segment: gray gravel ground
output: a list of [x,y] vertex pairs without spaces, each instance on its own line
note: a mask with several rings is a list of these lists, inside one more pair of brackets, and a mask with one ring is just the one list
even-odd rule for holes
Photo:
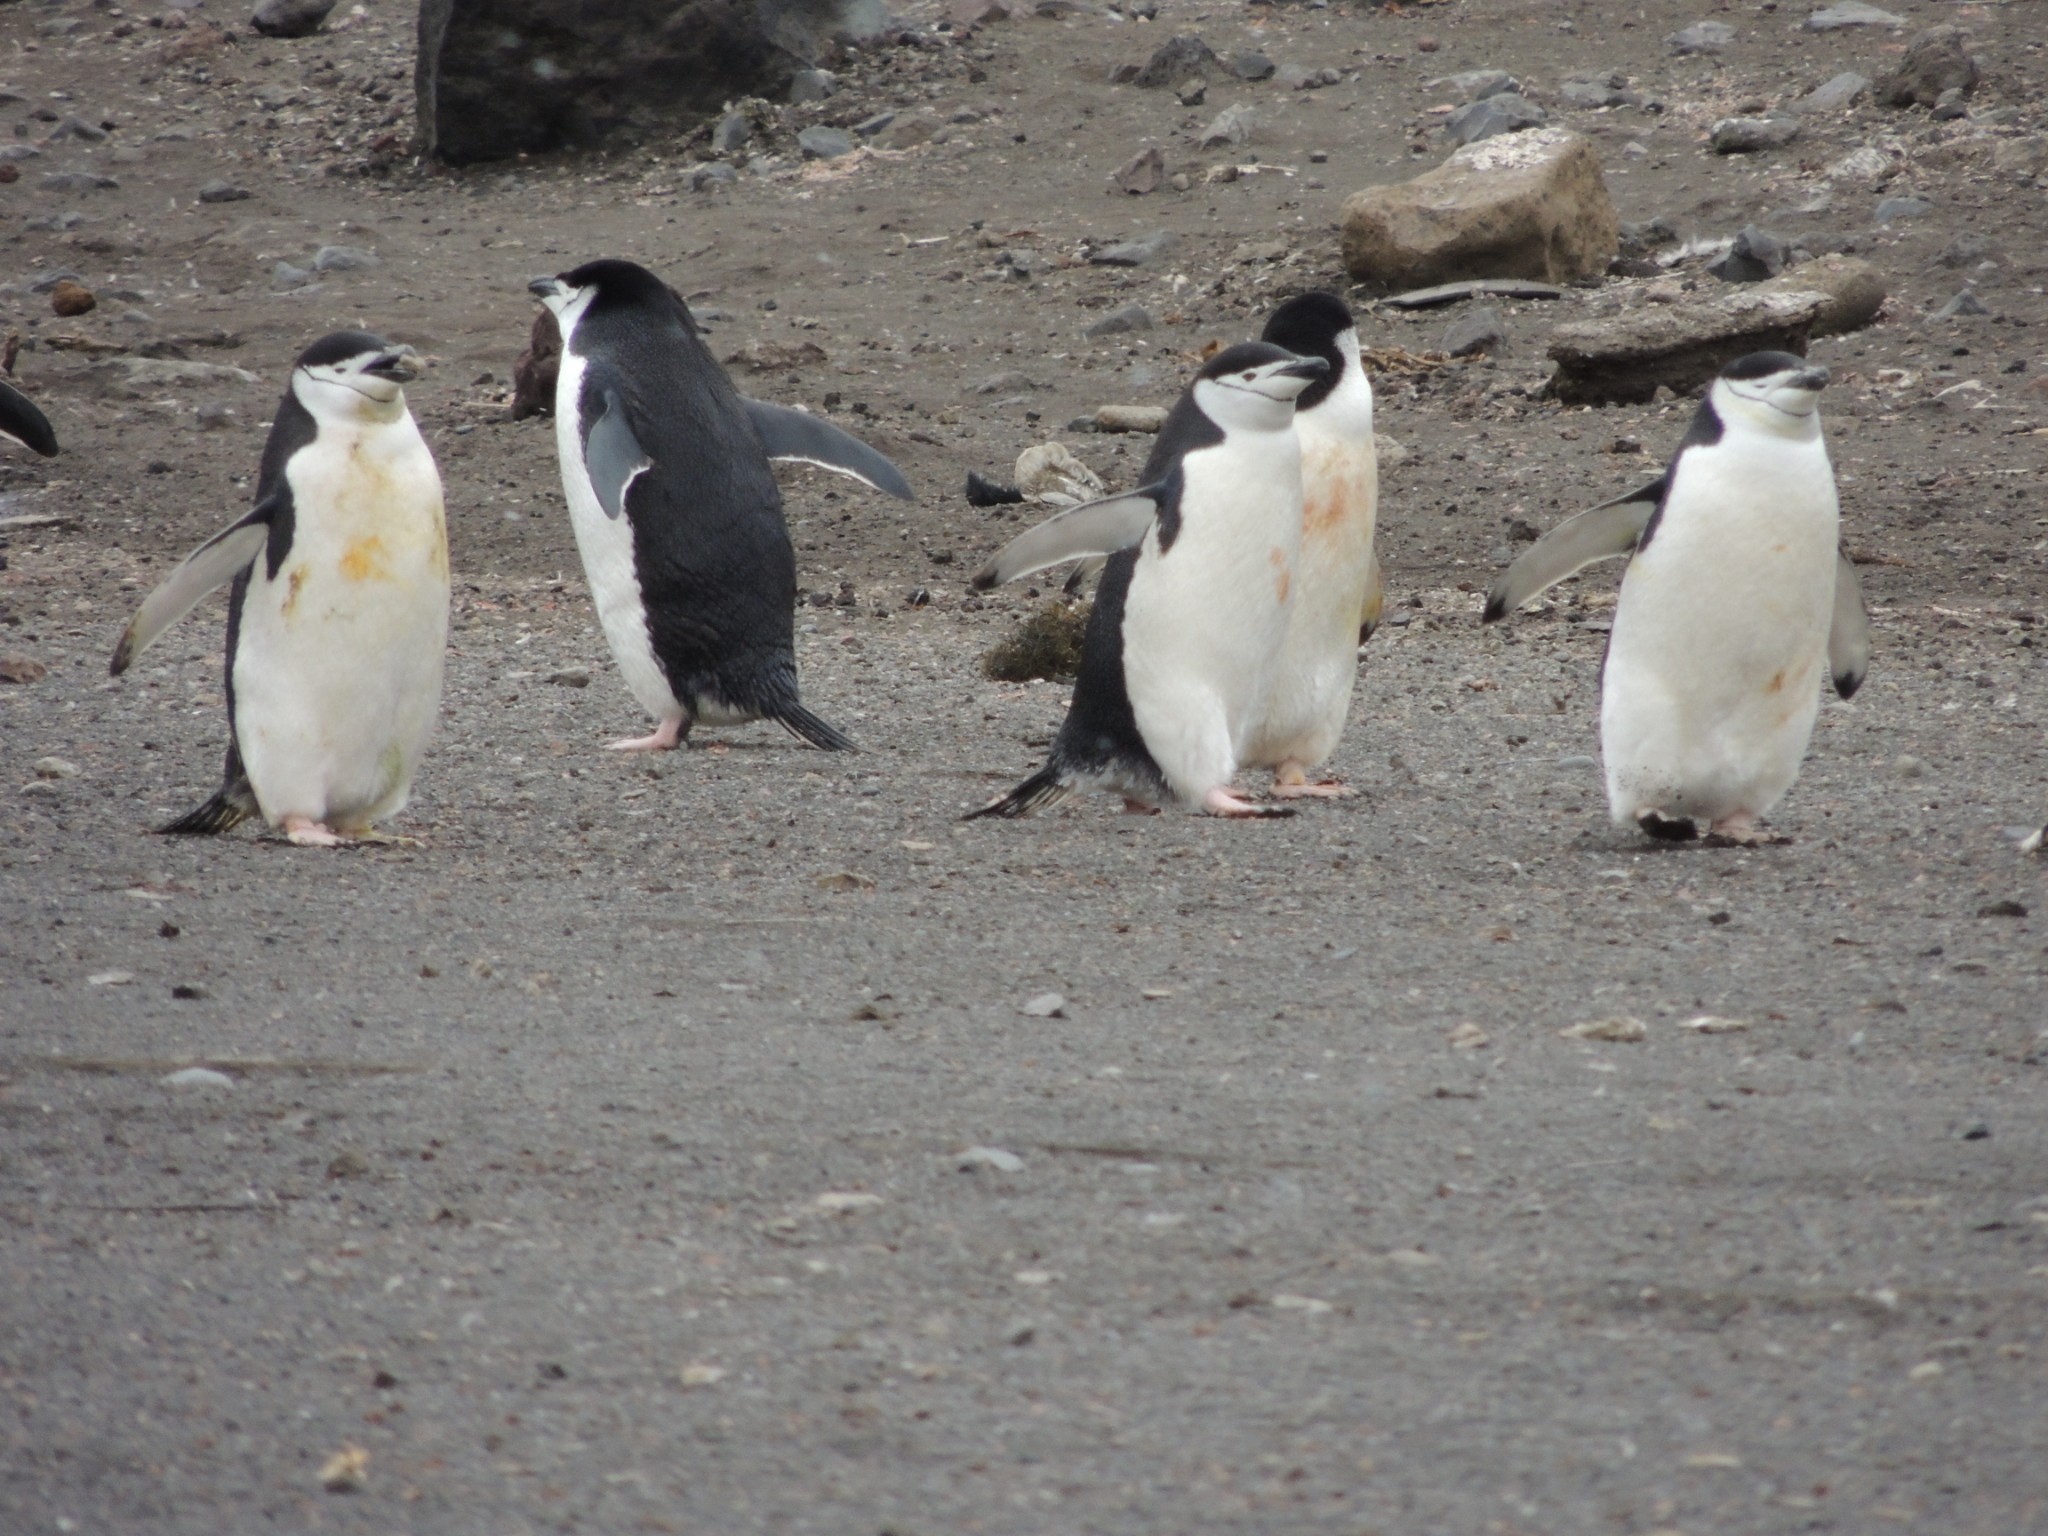
[[[1797,841],[1761,851],[1654,851],[1606,828],[1592,761],[1598,595],[1481,631],[1473,595],[1433,590],[1369,648],[1342,766],[1366,793],[1274,825],[1121,816],[1106,796],[1023,825],[953,820],[1029,766],[1064,709],[1064,689],[982,683],[971,664],[996,615],[819,613],[802,639],[809,697],[869,750],[825,756],[751,727],[653,764],[597,750],[636,722],[572,583],[482,581],[456,638],[447,726],[405,825],[429,846],[321,854],[254,837],[157,841],[138,831],[205,790],[220,734],[213,632],[195,619],[116,686],[86,638],[54,648],[51,684],[0,692],[5,783],[59,751],[82,771],[15,799],[0,856],[0,1155],[8,1530],[556,1531],[2027,1531],[2048,1523],[2043,951],[2039,913],[2040,866],[2014,853],[2008,761],[2039,747],[2040,721],[1956,668],[1911,687],[1883,660],[1855,705],[1825,710],[1808,772],[1776,820]],[[1647,1023],[1640,1042],[1567,1039],[1560,1029],[1621,1014]],[[356,1492],[323,1492],[322,1467],[351,1445],[369,1456]],[[1683,1027],[1700,1013],[1745,1021],[1728,1034]],[[166,1085],[196,1063],[231,1085]],[[1065,1016],[1020,1011],[1055,990]]]

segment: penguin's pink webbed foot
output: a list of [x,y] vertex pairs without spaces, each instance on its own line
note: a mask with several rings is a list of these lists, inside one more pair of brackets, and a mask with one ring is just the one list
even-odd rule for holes
[[342,846],[347,840],[322,823],[305,816],[285,816],[280,827],[289,842],[297,846],[334,847]]
[[1750,813],[1737,813],[1712,823],[1707,839],[1717,846],[1758,847],[1789,843],[1791,839],[1787,836],[1771,832],[1758,826]]
[[1293,808],[1259,805],[1246,801],[1230,793],[1227,788],[1219,786],[1208,791],[1202,804],[1208,813],[1231,819],[1265,819],[1294,816]]
[[631,753],[674,750],[680,743],[684,725],[683,717],[673,717],[663,720],[654,732],[645,737],[620,740],[608,744],[608,750]]
[[1355,796],[1359,791],[1335,778],[1312,782],[1308,781],[1303,767],[1299,762],[1283,762],[1275,772],[1271,793],[1276,798],[1337,798]]

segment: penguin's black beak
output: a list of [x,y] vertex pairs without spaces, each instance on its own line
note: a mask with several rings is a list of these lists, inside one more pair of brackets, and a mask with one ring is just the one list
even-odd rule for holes
[[1830,370],[1824,366],[1815,366],[1794,374],[1787,382],[1789,387],[1817,391],[1823,389],[1829,383],[1831,376]]
[[1321,357],[1309,356],[1298,358],[1274,370],[1277,376],[1315,379],[1329,372],[1329,363]]
[[379,355],[363,368],[364,374],[400,384],[411,382],[418,377],[419,357],[409,348],[398,348]]
[[529,292],[536,297],[544,300],[554,296],[560,291],[561,283],[557,277],[545,276],[531,280],[527,286]]

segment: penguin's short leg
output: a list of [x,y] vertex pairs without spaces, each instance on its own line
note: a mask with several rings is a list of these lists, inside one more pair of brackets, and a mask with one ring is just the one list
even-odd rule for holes
[[688,713],[664,717],[654,732],[644,737],[620,740],[609,744],[609,750],[633,753],[652,751],[664,751],[676,749],[688,734],[692,721]]
[[1359,793],[1356,789],[1335,778],[1320,780],[1312,783],[1307,780],[1304,766],[1299,760],[1289,759],[1281,763],[1274,771],[1272,794],[1277,798],[1299,798],[1303,797],[1336,798],[1353,796]]
[[324,824],[311,817],[293,814],[284,816],[280,828],[292,844],[300,846],[337,847],[348,841]]
[[1708,833],[1709,840],[1719,846],[1754,847],[1777,845],[1791,842],[1790,837],[1765,830],[1757,825],[1753,815],[1745,811],[1738,811],[1713,822]]
[[1208,790],[1203,799],[1203,807],[1208,813],[1231,819],[1270,819],[1296,815],[1294,808],[1255,804],[1241,799],[1230,793],[1227,787],[1220,785]]
[[1691,841],[1699,836],[1697,824],[1689,817],[1668,815],[1654,808],[1639,811],[1634,819],[1642,832],[1654,840],[1670,842]]

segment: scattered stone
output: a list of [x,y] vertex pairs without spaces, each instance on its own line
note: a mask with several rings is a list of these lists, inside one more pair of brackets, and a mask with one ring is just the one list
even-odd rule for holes
[[1454,145],[1469,145],[1500,135],[1518,132],[1541,126],[1549,116],[1544,109],[1516,94],[1496,94],[1475,101],[1450,114],[1445,121],[1445,133]]
[[18,182],[20,178],[19,166],[15,163],[10,161],[0,161],[0,184],[12,184]]
[[832,72],[821,69],[797,70],[791,81],[786,98],[791,105],[805,105],[825,101],[838,91],[838,78]]
[[1499,311],[1489,306],[1476,306],[1455,321],[1447,330],[1441,343],[1441,350],[1453,358],[1497,353],[1506,347],[1509,339],[1505,321]]
[[1385,287],[1410,287],[1472,279],[1524,278],[1556,284],[1602,273],[1617,250],[1618,223],[1596,153],[1585,137],[1551,126],[1460,148],[1442,165],[1404,182],[1365,189],[1347,198],[1341,214],[1344,264],[1353,280]]
[[238,413],[230,406],[217,402],[206,402],[195,408],[195,422],[202,431],[222,431],[232,427],[238,422]]
[[344,245],[328,245],[320,248],[314,255],[312,269],[319,273],[352,271],[373,268],[380,264],[372,250]]
[[2048,135],[2033,134],[2022,137],[1998,141],[1993,147],[1991,164],[1994,172],[2002,177],[2031,185],[2048,170]]
[[84,221],[83,215],[72,210],[59,213],[36,217],[25,221],[24,230],[33,231],[67,232],[80,226]]
[[315,274],[309,270],[284,262],[279,262],[273,268],[271,281],[273,288],[281,291],[303,287],[315,281]]
[[1254,112],[1248,104],[1238,103],[1225,108],[1201,134],[1200,143],[1202,148],[1210,149],[1228,145],[1241,145],[1250,142],[1254,124]]
[[130,356],[109,359],[88,374],[103,395],[112,398],[142,399],[173,388],[204,388],[228,384],[252,384],[258,382],[258,375],[229,365]]
[[1170,231],[1160,230],[1138,239],[1119,243],[1092,251],[1088,258],[1090,264],[1123,267],[1136,267],[1145,265],[1178,245],[1178,237]]
[[1968,117],[1967,93],[1962,87],[1951,87],[1941,92],[1931,110],[1931,115],[1935,121],[1952,121]]
[[75,282],[66,281],[58,283],[50,294],[51,308],[56,315],[63,317],[73,317],[89,313],[97,307],[97,299],[91,290]]
[[1028,1017],[1039,1018],[1065,1018],[1065,998],[1057,992],[1046,992],[1030,998],[1020,1006],[1019,1012]]
[[1053,600],[1036,609],[1015,630],[991,647],[981,658],[982,675],[994,681],[1018,682],[1032,680],[1071,681],[1078,673],[1090,606]]
[[797,137],[798,146],[806,159],[836,159],[852,153],[855,147],[850,135],[843,130],[825,125],[814,125],[800,131]]
[[1176,93],[1179,103],[1184,107],[1195,107],[1203,104],[1206,99],[1206,83],[1198,78],[1183,81]]
[[1820,293],[1763,293],[1758,285],[1710,303],[1649,305],[1614,315],[1566,323],[1554,330],[1547,353],[1559,368],[1546,387],[1548,393],[1570,404],[1648,403],[1660,385],[1686,395],[1711,380],[1725,364],[1753,351],[1773,350],[1804,354],[1813,323],[1825,302]]
[[882,111],[855,124],[853,130],[857,137],[871,139],[891,126],[896,121],[896,113],[892,111]]
[[1015,462],[1013,473],[1018,498],[1058,505],[1074,505],[1106,495],[1107,488],[1101,479],[1064,444],[1055,441],[1034,445],[1022,451]]
[[956,1155],[956,1162],[963,1171],[981,1167],[989,1167],[1004,1173],[1020,1173],[1025,1166],[1024,1160],[1016,1154],[1003,1148],[987,1146],[972,1146],[964,1149]]
[[1185,34],[1174,37],[1157,49],[1132,78],[1132,83],[1143,88],[1176,86],[1191,75],[1206,79],[1221,72],[1221,64],[1213,51],[1198,35]]
[[201,187],[198,194],[199,202],[206,204],[217,204],[249,199],[253,196],[250,191],[226,180],[213,180]]
[[1702,21],[1693,24],[1666,38],[1667,47],[1676,55],[1715,54],[1723,52],[1733,43],[1736,34],[1733,26],[1716,21]]
[[119,184],[116,179],[82,172],[58,172],[46,174],[40,178],[39,186],[42,191],[77,192],[118,189]]
[[1642,1020],[1631,1017],[1615,1017],[1581,1022],[1560,1030],[1560,1036],[1570,1039],[1620,1043],[1639,1042],[1647,1036],[1647,1028]]
[[1778,276],[1786,267],[1790,253],[1787,243],[1751,224],[1741,229],[1727,254],[1706,269],[1713,275],[1730,283],[1754,283]]
[[733,166],[723,161],[709,161],[694,167],[690,175],[689,182],[692,192],[701,192],[715,186],[726,186],[737,182],[738,174]]
[[31,285],[30,291],[35,294],[44,295],[51,293],[59,286],[65,283],[78,283],[83,281],[81,275],[74,271],[66,269],[51,273],[40,278]]
[[1845,0],[1809,14],[1802,24],[1804,31],[1825,32],[1855,27],[1874,26],[1896,28],[1904,26],[1904,18],[1858,0]]
[[134,977],[132,973],[124,970],[109,970],[89,974],[86,980],[89,986],[125,986],[133,983]]
[[1156,434],[1162,429],[1168,413],[1166,407],[1111,404],[1099,407],[1093,414],[1092,422],[1097,431],[1114,433]]
[[24,142],[0,147],[0,161],[14,162],[40,157],[42,152],[39,148]]
[[51,780],[67,779],[78,775],[79,769],[75,764],[61,757],[47,756],[36,761],[33,765],[33,771],[38,779]]
[[747,144],[753,135],[753,125],[749,115],[739,112],[732,112],[722,116],[712,130],[711,147],[715,154],[722,156],[732,154]]
[[222,1072],[208,1067],[192,1066],[169,1073],[160,1079],[161,1085],[181,1089],[211,1089],[230,1090],[235,1086],[233,1078]]
[[1617,71],[1570,77],[1560,86],[1560,94],[1569,105],[1585,109],[1607,108],[1634,104],[1636,100],[1626,89],[1626,77]]
[[1958,27],[1943,24],[1920,32],[1909,43],[1899,68],[1877,87],[1877,101],[1885,107],[1904,107],[1916,104],[1933,108],[1946,91],[1953,89],[1969,94],[1981,78],[1978,62],[1968,51],[1968,34]]
[[997,372],[973,386],[973,393],[981,395],[1015,395],[1043,388],[1040,384],[1022,370],[1010,369]]
[[1275,62],[1265,54],[1253,50],[1234,54],[1229,65],[1230,72],[1242,81],[1261,81],[1271,78],[1276,70]]
[[1134,195],[1144,195],[1156,190],[1165,178],[1165,161],[1162,151],[1155,146],[1141,152],[1113,174],[1116,184],[1125,191]]
[[1937,259],[1944,267],[1957,268],[1974,265],[1989,258],[1992,250],[1990,242],[1983,236],[1971,232],[1957,237],[1943,250]]
[[1710,1015],[1700,1015],[1680,1021],[1679,1028],[1701,1035],[1733,1033],[1747,1031],[1750,1027],[1749,1021],[1730,1017]]
[[834,893],[871,892],[876,888],[876,882],[873,878],[852,870],[842,870],[818,875],[813,883],[821,890]]
[[1960,291],[1934,312],[1933,319],[1949,319],[1987,315],[1991,312],[1971,290],[1965,289]]
[[1555,285],[1507,280],[1477,280],[1445,284],[1414,290],[1391,296],[1381,301],[1386,306],[1403,310],[1428,308],[1483,295],[1520,299],[1544,300],[1564,297],[1566,290]]
[[1722,154],[1751,153],[1784,147],[1798,137],[1803,126],[1799,118],[1785,113],[1764,117],[1729,117],[1715,122],[1711,129],[1711,144],[1715,152]]
[[16,653],[0,653],[0,683],[19,685],[34,684],[47,676],[48,670],[46,665],[32,658]]
[[53,142],[74,139],[90,143],[104,142],[109,136],[107,130],[100,125],[75,116],[64,118],[49,135],[49,140]]
[[252,27],[261,35],[278,38],[300,38],[310,36],[317,32],[335,6],[338,0],[265,0],[252,15]]
[[726,364],[741,366],[755,372],[796,372],[826,364],[829,360],[828,354],[814,342],[778,343],[757,338],[742,345],[724,358]]
[[1935,204],[1930,200],[1915,196],[1905,195],[1885,198],[1878,205],[1874,216],[1876,224],[1885,225],[1897,220],[1921,217],[1933,211]]
[[1895,168],[1895,161],[1891,156],[1874,146],[1866,144],[1857,148],[1829,165],[1826,172],[1829,179],[1872,183],[1882,180],[1892,174]]
[[1093,338],[1151,330],[1156,323],[1149,311],[1139,304],[1132,303],[1117,310],[1088,326],[1084,332],[1085,336]]
[[1462,72],[1426,82],[1426,88],[1434,91],[1441,90],[1463,103],[1475,102],[1497,94],[1521,94],[1522,84],[1507,71],[1498,69],[1480,69]]
[[1802,113],[1835,112],[1845,110],[1863,97],[1871,89],[1871,82],[1865,75],[1852,71],[1845,71],[1836,75],[1794,103],[1796,110]]

